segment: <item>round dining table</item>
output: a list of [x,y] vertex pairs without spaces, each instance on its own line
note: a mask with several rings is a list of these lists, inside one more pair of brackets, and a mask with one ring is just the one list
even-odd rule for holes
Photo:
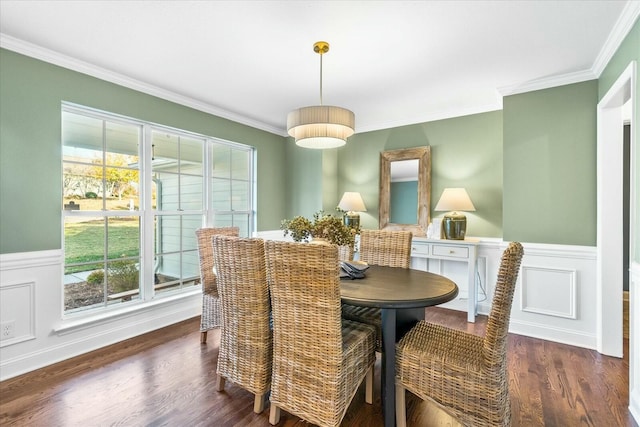
[[452,300],[458,295],[458,287],[454,282],[444,276],[419,270],[394,267],[371,266],[366,271],[365,278],[353,280],[345,279],[341,280],[341,301],[354,306],[377,307],[381,309],[382,330],[381,397],[385,427],[395,426],[395,347],[398,340],[419,321],[424,319],[425,307],[441,304]]

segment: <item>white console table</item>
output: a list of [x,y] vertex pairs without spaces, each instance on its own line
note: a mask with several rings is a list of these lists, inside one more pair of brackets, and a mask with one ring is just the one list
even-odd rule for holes
[[479,240],[474,239],[456,240],[440,240],[415,237],[412,241],[411,257],[463,262],[467,264],[468,296],[468,306],[467,313],[468,322],[475,322],[475,318],[477,314],[477,292],[476,287],[477,261]]

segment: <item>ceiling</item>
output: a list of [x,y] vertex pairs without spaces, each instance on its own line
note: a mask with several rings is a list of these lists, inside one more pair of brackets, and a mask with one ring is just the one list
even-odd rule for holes
[[286,136],[286,113],[300,107],[320,104],[320,57],[313,52],[313,43],[322,39],[330,43],[330,50],[323,58],[323,103],[351,109],[356,114],[356,133],[499,109],[504,95],[597,78],[638,15],[638,1],[580,1],[125,1],[22,1],[0,0],[0,46],[272,132]]

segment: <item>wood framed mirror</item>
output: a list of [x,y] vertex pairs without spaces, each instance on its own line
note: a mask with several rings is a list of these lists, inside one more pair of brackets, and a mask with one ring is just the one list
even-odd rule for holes
[[[385,151],[380,153],[379,215],[379,229],[384,230],[411,230],[414,236],[425,236],[430,220],[431,178],[431,169],[430,146]],[[407,194],[406,198],[401,200],[402,194]]]

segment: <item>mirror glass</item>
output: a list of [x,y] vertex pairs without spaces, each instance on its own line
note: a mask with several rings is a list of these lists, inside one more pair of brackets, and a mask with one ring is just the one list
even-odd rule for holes
[[414,236],[425,236],[430,217],[429,209],[430,205],[431,174],[430,147],[426,146],[406,149],[384,151],[380,155],[380,184],[379,217],[379,229],[406,230],[412,231]]
[[402,224],[417,224],[418,188],[418,175],[419,159],[392,161],[390,165],[390,222]]

